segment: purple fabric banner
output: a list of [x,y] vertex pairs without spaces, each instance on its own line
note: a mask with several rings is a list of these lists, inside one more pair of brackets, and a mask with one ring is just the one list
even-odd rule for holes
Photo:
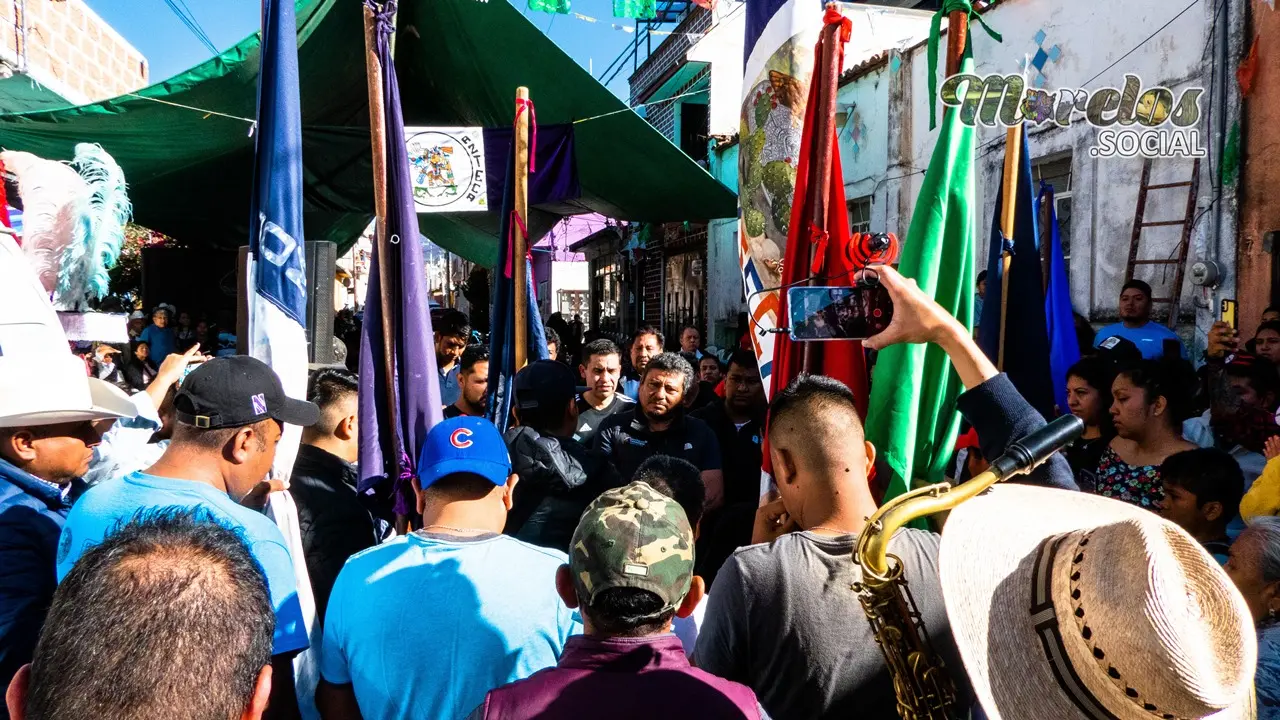
[[[538,125],[537,143],[534,153],[536,171],[529,175],[528,203],[531,207],[548,203],[556,203],[580,198],[581,192],[577,169],[573,124]],[[483,129],[488,204],[489,208],[501,208],[506,181],[513,165],[510,161],[513,138],[513,128]]]
[[[427,431],[443,417],[423,261],[422,243],[413,201],[408,158],[403,146],[404,126],[396,74],[389,43],[396,2],[386,2],[378,13],[377,53],[382,67],[387,169],[387,233],[390,251],[387,258],[380,257],[376,245],[371,256],[368,291],[360,347],[360,380],[359,403],[360,442],[359,461],[361,492],[380,485],[380,496],[387,490],[387,458],[401,455],[404,470],[414,471]],[[408,472],[393,480],[397,512],[407,513],[413,506]],[[394,378],[386,378],[383,338],[383,322],[392,323]],[[394,383],[397,408],[394,417],[386,406],[387,382]],[[381,288],[379,269],[382,262],[390,263],[391,288]],[[382,318],[381,297],[385,291],[392,298],[390,318]]]

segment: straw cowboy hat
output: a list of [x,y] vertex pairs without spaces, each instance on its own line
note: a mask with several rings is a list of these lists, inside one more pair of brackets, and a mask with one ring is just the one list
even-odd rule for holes
[[1253,676],[1257,659],[1256,632],[1245,602],[1218,563],[1189,534],[1153,513],[1118,501],[1076,492],[1009,484],[960,505],[950,514],[941,539],[940,576],[946,606],[955,640],[978,699],[991,720],[1036,720],[1202,718],[1253,718]]

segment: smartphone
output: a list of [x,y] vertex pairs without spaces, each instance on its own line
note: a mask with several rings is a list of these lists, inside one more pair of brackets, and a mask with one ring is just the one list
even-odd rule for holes
[[1221,321],[1230,325],[1233,330],[1238,330],[1237,321],[1237,304],[1235,300],[1231,299],[1223,299],[1221,302],[1221,308],[1220,317]]
[[893,307],[889,293],[875,280],[864,280],[853,286],[827,286],[793,287],[787,291],[791,339],[798,341],[859,340],[875,335],[887,328],[892,319]]

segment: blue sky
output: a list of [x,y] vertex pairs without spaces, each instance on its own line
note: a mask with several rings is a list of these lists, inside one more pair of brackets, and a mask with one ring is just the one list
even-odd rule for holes
[[[212,54],[180,21],[164,0],[85,0],[92,8],[146,56],[150,64],[150,78],[152,82],[162,81],[207,59]],[[629,20],[612,20],[612,0],[573,0],[573,11],[601,19],[600,23],[587,23],[570,16],[555,16],[524,10],[531,21],[585,68],[593,67],[596,77],[622,50],[632,35],[611,27],[609,23],[632,24]],[[261,0],[185,0],[201,27],[219,50],[224,50],[258,29]],[[622,97],[626,96],[626,72],[610,85],[610,89]],[[525,3],[521,0],[516,6],[523,8]],[[434,0],[460,2],[469,0]]]

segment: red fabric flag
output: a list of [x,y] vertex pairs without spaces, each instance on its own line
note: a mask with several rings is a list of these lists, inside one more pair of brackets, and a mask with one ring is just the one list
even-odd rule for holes
[[[3,161],[0,161],[0,222],[3,226],[11,228],[11,219],[8,212],[7,195],[4,181],[3,183],[4,166]],[[14,236],[15,241],[21,247],[21,238]]]
[[[846,212],[843,179],[837,139],[838,129],[833,120],[829,137],[824,140],[814,138],[820,79],[822,47],[820,41],[815,51],[815,68],[806,108],[782,278],[783,289],[779,291],[779,326],[788,325],[787,288],[804,284],[809,277],[816,275],[819,285],[851,286],[861,265],[855,264],[850,245],[851,237]],[[814,357],[813,372],[840,380],[852,389],[860,416],[866,418],[869,393],[869,381],[864,351],[860,342],[847,340],[805,343],[792,341],[788,334],[780,334],[775,342],[770,398],[775,396],[803,370],[805,344],[811,344]],[[825,233],[816,228],[813,219],[816,192],[809,187],[810,166],[818,142],[828,142],[831,155],[828,204]],[[824,18],[825,24],[840,24],[837,68],[842,66],[844,45],[850,37],[851,23],[833,8],[828,8]],[[763,450],[764,472],[773,474],[766,433]],[[814,268],[809,267],[812,252]]]
[[[796,183],[782,281],[784,288],[799,284],[815,274],[821,285],[850,286],[855,283],[855,271],[862,266],[855,265],[850,250],[850,233],[844,199],[843,178],[837,141],[837,129],[833,121],[829,138],[831,170],[825,235],[812,222],[817,191],[810,192],[809,183],[810,166],[815,150],[814,126],[818,99],[818,68],[821,64],[821,44],[816,53],[814,82],[811,82],[796,176]],[[868,396],[868,375],[861,343],[854,341],[810,342],[816,355],[814,371],[840,380],[851,388],[857,401],[859,411],[865,418]],[[775,343],[772,397],[802,371],[805,343],[792,341],[788,335],[782,334]],[[779,325],[789,323],[785,288],[780,293]],[[845,24],[850,22],[834,10],[828,10],[825,20],[827,24]],[[843,57],[843,46],[849,35],[846,28],[840,35],[839,54]],[[815,250],[814,267],[810,267],[810,252]]]

